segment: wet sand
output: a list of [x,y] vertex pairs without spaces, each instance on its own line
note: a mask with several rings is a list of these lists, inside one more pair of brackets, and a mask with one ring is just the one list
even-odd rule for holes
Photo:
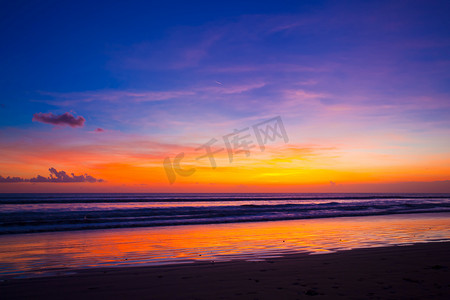
[[432,243],[390,247],[359,249],[328,254],[316,255],[299,254],[257,262],[236,261],[216,263],[211,262],[151,267],[135,267],[83,270],[71,275],[37,278],[4,280],[0,284],[1,299],[104,299],[108,298],[135,299],[450,299],[450,242],[445,243]]

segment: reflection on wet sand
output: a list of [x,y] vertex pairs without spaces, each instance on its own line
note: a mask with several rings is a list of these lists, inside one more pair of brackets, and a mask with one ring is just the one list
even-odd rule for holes
[[450,213],[435,213],[433,214],[419,214],[319,219],[204,225],[77,231],[11,235],[0,236],[0,256],[1,276],[26,276],[52,273],[69,269],[110,266],[147,265],[199,261],[225,261],[233,259],[256,260],[293,253],[305,252],[317,254],[349,249],[450,240]]

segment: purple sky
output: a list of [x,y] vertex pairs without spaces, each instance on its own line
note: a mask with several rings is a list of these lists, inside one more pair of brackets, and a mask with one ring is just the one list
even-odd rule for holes
[[[289,144],[254,161],[243,158],[236,165],[226,165],[232,173],[223,172],[209,183],[229,183],[228,178],[237,176],[236,185],[244,176],[238,168],[247,166],[255,177],[247,184],[269,183],[266,179],[258,181],[261,174],[284,173],[270,184],[325,184],[331,181],[344,183],[440,182],[449,180],[450,168],[450,5],[448,1],[336,1],[240,2],[188,4],[138,1],[94,4],[82,1],[32,3],[26,1],[21,5],[10,3],[1,8],[0,131],[0,175],[32,178],[47,171],[50,167],[105,179],[112,186],[136,183],[160,187],[167,183],[162,166],[162,158],[184,151],[188,152],[209,140],[276,116],[281,116],[289,136]],[[144,175],[131,174],[135,168],[147,168],[152,175],[146,180]],[[209,172],[184,183],[206,182]],[[127,164],[108,168],[120,162]],[[280,160],[290,165],[273,163]]]

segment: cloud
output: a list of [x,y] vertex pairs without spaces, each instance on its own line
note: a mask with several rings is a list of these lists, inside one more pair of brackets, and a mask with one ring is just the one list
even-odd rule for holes
[[58,171],[54,168],[49,168],[50,176],[46,177],[39,175],[35,177],[29,179],[18,177],[12,177],[8,176],[6,178],[0,175],[0,183],[14,183],[23,182],[44,183],[42,182],[51,183],[74,183],[87,182],[91,183],[100,182],[104,182],[104,179],[97,179],[87,174],[81,175],[75,175],[72,172],[70,176],[64,171]]
[[222,28],[214,28],[208,29],[204,27],[199,28],[195,27],[185,27],[176,29],[167,35],[164,40],[154,41],[143,41],[132,45],[127,49],[116,52],[116,61],[112,64],[121,68],[140,70],[163,69],[174,70],[178,70],[188,68],[198,67],[201,61],[209,56],[214,45],[221,40],[223,33]]
[[[11,176],[6,177],[6,178],[0,175],[0,183],[10,183],[23,182],[26,180],[20,177],[9,177]],[[40,176],[39,174],[38,176]]]
[[105,130],[101,128],[98,128],[93,131],[97,133],[105,132]]
[[56,115],[52,113],[37,113],[33,115],[33,121],[41,122],[43,123],[61,126],[63,126],[67,125],[71,127],[80,127],[84,126],[85,119],[81,116],[76,117],[74,116],[70,113],[67,112],[61,115]]
[[197,89],[200,92],[205,92],[210,94],[208,95],[221,94],[238,94],[258,89],[263,87],[267,84],[263,82],[258,82],[243,84],[238,84],[224,85],[223,83],[215,81],[220,85],[202,87]]
[[78,103],[86,103],[96,101],[103,101],[121,103],[125,102],[127,103],[131,102],[135,103],[154,102],[185,97],[195,95],[193,91],[176,90],[170,91],[143,91],[121,90],[100,90],[96,91],[89,91],[81,92],[63,93],[41,92],[42,95],[51,97],[54,99],[44,100],[43,102],[53,105],[64,106],[71,106]]
[[[217,95],[226,95],[239,94],[259,89],[266,86],[266,82],[258,81],[235,82],[225,84],[219,81],[215,81],[214,85],[206,84],[193,86],[180,90],[164,90],[160,91],[144,90],[103,90],[79,92],[60,93],[46,92],[40,92],[40,94],[53,98],[39,101],[58,106],[73,106],[82,103],[86,103],[102,101],[121,104],[126,103],[134,103],[159,102],[169,100],[175,100],[198,99],[201,97],[209,99]],[[54,124],[48,121],[41,121],[39,118],[43,117],[53,119],[63,116],[67,114],[73,118],[69,113],[57,117],[50,113],[46,114],[35,114],[33,120]],[[83,119],[83,123],[85,118],[78,117]]]

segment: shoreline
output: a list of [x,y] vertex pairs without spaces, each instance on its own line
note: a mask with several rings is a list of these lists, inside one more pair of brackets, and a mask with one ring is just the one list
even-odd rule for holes
[[270,222],[291,221],[319,220],[324,219],[349,218],[377,217],[402,216],[414,215],[415,216],[426,216],[430,214],[450,214],[450,210],[441,210],[437,211],[419,211],[397,212],[386,212],[363,214],[348,214],[324,216],[314,216],[283,218],[262,219],[250,220],[244,220],[222,221],[210,222],[206,221],[202,222],[189,222],[183,223],[183,222],[171,224],[147,224],[128,226],[117,226],[101,227],[92,228],[94,227],[63,229],[50,229],[29,231],[7,232],[0,232],[0,237],[7,236],[29,234],[63,233],[68,232],[81,232],[90,231],[113,230],[121,230],[145,228],[160,228],[184,226],[218,225],[237,224],[245,224],[249,223],[262,222],[266,223]]
[[109,230],[124,230],[143,229],[147,228],[150,229],[173,228],[189,226],[228,225],[238,224],[261,223],[265,223],[289,221],[327,220],[332,219],[363,218],[388,217],[427,217],[431,215],[450,215],[450,210],[447,211],[444,210],[440,211],[409,212],[382,213],[351,215],[319,216],[298,218],[269,219],[259,220],[246,220],[238,221],[194,223],[184,223],[164,225],[142,225],[110,227],[88,228],[67,229],[26,231],[27,232],[0,232],[0,237],[19,236],[25,235],[42,234],[75,233],[73,232],[91,232]]
[[0,279],[26,278],[65,275],[85,269],[106,268],[148,267],[184,263],[194,264],[198,262],[242,260],[257,260],[262,258],[286,256],[298,253],[313,253],[334,252],[342,250],[422,243],[438,241],[442,242],[449,241],[450,213],[413,214],[315,219],[221,224],[212,225],[195,225],[137,228],[37,233],[0,236]]
[[299,299],[312,296],[316,299],[356,298],[379,299],[448,299],[450,295],[450,255],[450,242],[432,242],[412,245],[354,249],[319,255],[293,254],[261,261],[243,261],[237,260],[216,263],[202,262],[169,265],[104,268],[77,270],[75,274],[62,276],[10,279],[0,282],[0,289],[3,299],[58,299],[63,295],[67,299],[92,298],[107,298],[190,299],[196,298],[201,299],[233,298],[248,299]]

